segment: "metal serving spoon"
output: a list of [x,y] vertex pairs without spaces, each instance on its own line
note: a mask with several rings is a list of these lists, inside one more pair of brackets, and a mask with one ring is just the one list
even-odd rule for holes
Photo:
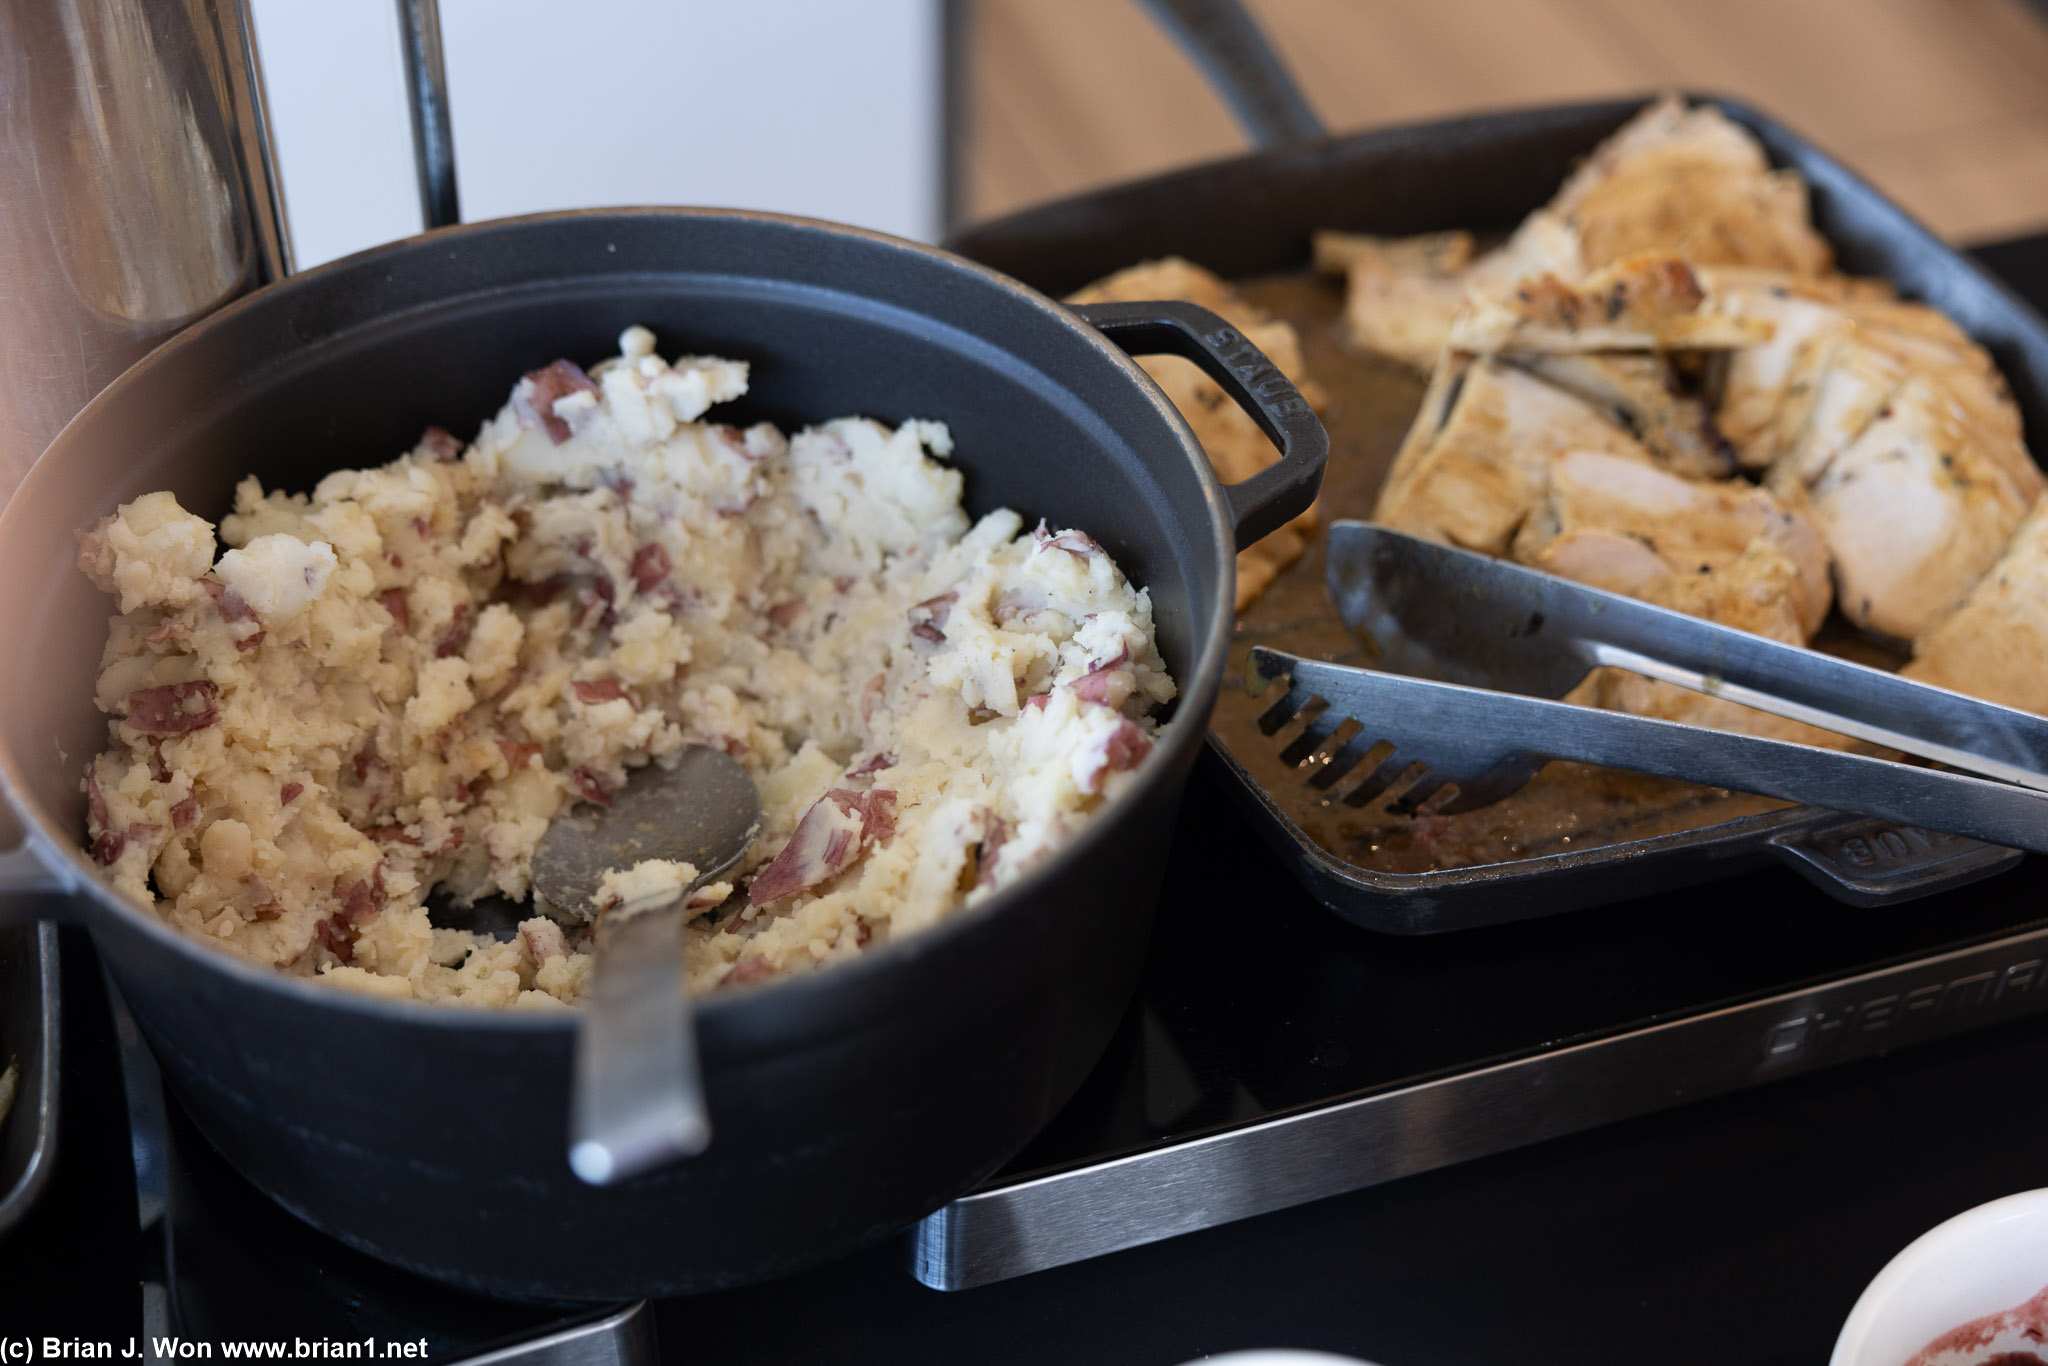
[[651,859],[683,860],[698,869],[697,880],[677,894],[638,905],[629,902],[606,911],[597,922],[593,979],[577,1037],[570,1123],[570,1166],[588,1184],[611,1184],[703,1150],[710,1138],[689,1001],[682,974],[683,929],[690,890],[730,868],[748,849],[760,827],[759,795],[746,771],[724,752],[697,745],[684,750],[673,769],[651,764],[635,772],[609,807],[578,806],[554,819],[531,861],[537,894],[567,914],[588,911],[605,873]]

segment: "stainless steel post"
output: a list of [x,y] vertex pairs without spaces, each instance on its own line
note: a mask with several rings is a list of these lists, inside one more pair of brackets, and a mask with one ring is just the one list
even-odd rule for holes
[[283,202],[268,155],[268,131],[246,0],[0,0],[0,501],[4,501],[57,430],[110,380],[167,336],[250,288],[289,271],[291,256]]
[[410,111],[423,226],[430,229],[460,223],[451,116],[439,15],[438,0],[396,0]]

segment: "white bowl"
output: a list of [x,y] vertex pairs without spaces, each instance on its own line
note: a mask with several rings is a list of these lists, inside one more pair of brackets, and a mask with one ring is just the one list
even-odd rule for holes
[[1834,1348],[1829,1366],[1902,1366],[1937,1337],[1975,1320],[2022,1305],[2048,1287],[2048,1188],[2009,1196],[1966,1211],[1926,1232],[1893,1258],[1867,1287],[1847,1318]]

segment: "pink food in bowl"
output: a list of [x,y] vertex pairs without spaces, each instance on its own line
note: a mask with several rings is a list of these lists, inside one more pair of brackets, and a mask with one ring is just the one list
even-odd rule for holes
[[1976,1319],[1953,1329],[1930,1342],[1911,1358],[1906,1366],[2048,1366],[2048,1310],[2048,1286],[2020,1306]]

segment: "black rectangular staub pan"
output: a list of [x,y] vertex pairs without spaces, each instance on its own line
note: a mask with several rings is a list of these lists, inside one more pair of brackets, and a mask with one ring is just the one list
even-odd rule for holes
[[[1447,229],[1504,234],[1551,197],[1575,163],[1649,102],[1648,98],[1514,110],[1285,145],[1041,206],[958,233],[948,246],[1057,296],[1140,261],[1178,254],[1234,280],[1306,269],[1318,228],[1398,236]],[[1967,883],[2010,867],[2023,856],[2014,851],[1811,808],[1788,808],[1641,839],[1458,868],[1391,874],[1350,864],[1312,841],[1212,731],[1208,758],[1228,772],[1253,824],[1325,906],[1368,929],[1416,935],[1504,922],[1648,894],[1772,863],[1787,865],[1839,900],[1859,905],[1888,904]],[[1859,178],[1779,123],[1736,102],[1700,96],[1757,137],[1775,164],[1796,169],[1809,185],[1813,218],[1847,272],[1887,279],[1903,295],[1941,309],[1990,351],[2011,386],[2033,448],[2048,441],[2048,321]]]

